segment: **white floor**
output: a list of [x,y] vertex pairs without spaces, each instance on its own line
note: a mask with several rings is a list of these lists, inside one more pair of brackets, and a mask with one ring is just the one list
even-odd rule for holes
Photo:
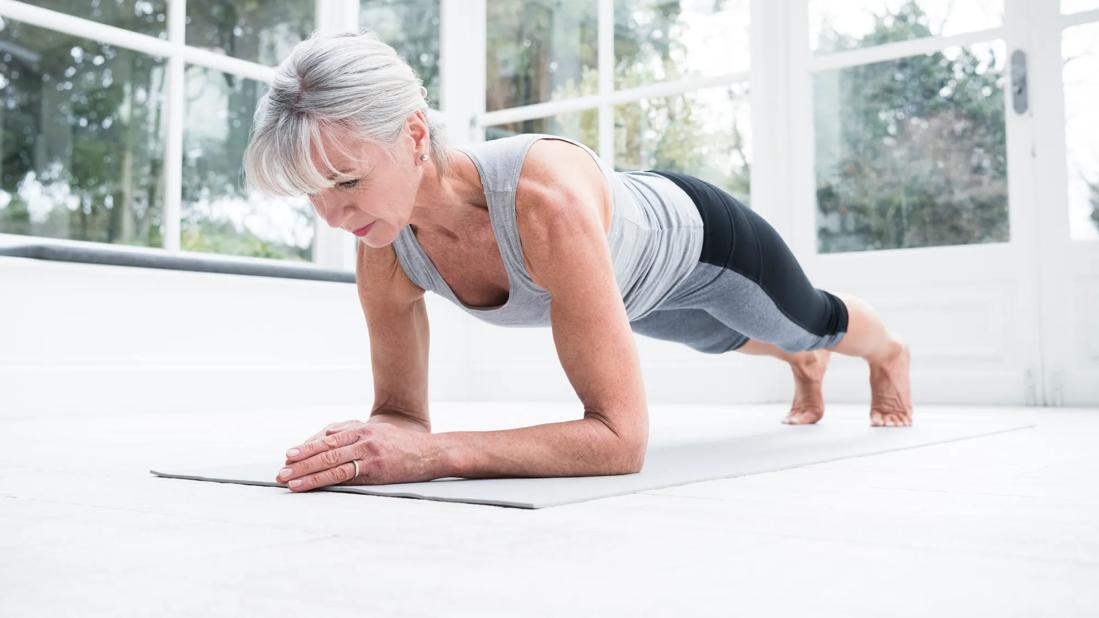
[[[1099,410],[924,407],[917,410],[917,423],[946,415],[1006,416],[1037,423],[1036,428],[878,455],[535,510],[332,493],[292,494],[282,489],[164,479],[148,474],[148,468],[184,463],[281,459],[281,451],[333,421],[362,417],[362,410],[347,408],[237,414],[209,410],[184,416],[0,418],[0,616],[621,616],[1057,616],[1099,616]],[[438,403],[433,408],[435,431],[493,429],[574,418],[580,409],[561,405]],[[674,431],[740,417],[770,415],[778,428],[782,406],[653,406],[652,432]],[[831,406],[823,422],[832,417],[867,414],[860,406]]]

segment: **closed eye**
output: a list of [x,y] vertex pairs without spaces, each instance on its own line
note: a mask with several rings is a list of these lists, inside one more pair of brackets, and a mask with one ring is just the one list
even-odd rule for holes
[[337,186],[341,188],[347,189],[355,187],[358,183],[360,179],[353,179],[353,180],[337,183]]

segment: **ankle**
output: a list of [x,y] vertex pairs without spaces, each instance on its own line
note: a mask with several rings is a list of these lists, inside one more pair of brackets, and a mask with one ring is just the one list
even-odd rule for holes
[[871,367],[871,368],[880,367],[894,363],[907,352],[907,345],[901,338],[891,335],[889,339],[883,348],[871,354],[866,355],[864,358]]
[[818,383],[822,382],[824,373],[827,363],[827,351],[808,351],[793,355],[793,357],[787,360],[795,378],[800,381]]

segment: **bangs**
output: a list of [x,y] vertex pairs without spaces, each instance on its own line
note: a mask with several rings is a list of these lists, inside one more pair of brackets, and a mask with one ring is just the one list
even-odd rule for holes
[[[243,169],[247,186],[268,194],[287,197],[315,194],[336,184],[355,177],[337,171],[323,147],[322,136],[330,136],[332,125],[323,122],[314,115],[298,113],[290,113],[281,116],[277,122],[258,129],[245,151]],[[316,150],[323,169],[317,170],[310,155],[311,144]],[[340,145],[338,141],[330,138],[326,141],[348,159],[348,153]],[[333,180],[327,180],[329,175],[334,175]]]

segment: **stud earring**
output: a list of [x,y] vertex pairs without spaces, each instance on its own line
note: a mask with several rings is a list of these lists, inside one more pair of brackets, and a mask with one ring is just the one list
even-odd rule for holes
[[421,161],[425,161],[429,158],[427,154],[421,154],[419,158],[420,158]]

